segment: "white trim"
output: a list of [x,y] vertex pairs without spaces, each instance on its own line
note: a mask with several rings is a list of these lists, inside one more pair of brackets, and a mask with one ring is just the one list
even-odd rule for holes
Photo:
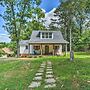
[[53,38],[53,32],[52,34],[52,40]]
[[40,39],[42,39],[42,33],[40,33]]
[[[40,39],[53,39],[53,32],[46,32],[44,33],[48,33],[48,38],[42,38],[43,35],[41,34],[45,32],[41,32],[40,35]],[[49,38],[49,33],[52,33],[52,38]]]

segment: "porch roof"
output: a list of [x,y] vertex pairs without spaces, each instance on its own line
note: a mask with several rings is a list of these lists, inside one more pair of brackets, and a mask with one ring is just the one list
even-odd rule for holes
[[43,39],[45,40],[37,40],[31,41],[30,39],[29,44],[67,44],[69,43],[65,40],[55,40],[47,39],[49,40]]

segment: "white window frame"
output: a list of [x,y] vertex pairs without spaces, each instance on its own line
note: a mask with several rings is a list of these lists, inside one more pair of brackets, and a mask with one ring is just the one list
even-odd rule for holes
[[[43,39],[49,39],[53,39],[53,33],[52,32],[42,32],[40,35],[40,38]],[[52,33],[52,38],[49,38],[49,33]],[[48,38],[46,38],[46,33],[48,33]],[[43,37],[43,33],[44,33],[44,38]]]

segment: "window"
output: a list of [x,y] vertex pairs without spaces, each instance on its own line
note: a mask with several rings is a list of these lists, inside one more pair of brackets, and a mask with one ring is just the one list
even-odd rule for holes
[[28,46],[26,46],[26,49],[28,49]]
[[47,33],[49,32],[42,32],[42,38],[47,38],[45,39],[52,38],[52,33],[51,32]]
[[46,38],[48,38],[48,33],[46,33]]
[[40,46],[34,46],[35,51],[36,50],[39,50],[40,48]]
[[54,48],[55,50],[59,49],[59,46],[55,46]]
[[45,36],[43,32],[42,34],[42,38],[45,38]]
[[52,33],[49,33],[49,38],[52,38]]

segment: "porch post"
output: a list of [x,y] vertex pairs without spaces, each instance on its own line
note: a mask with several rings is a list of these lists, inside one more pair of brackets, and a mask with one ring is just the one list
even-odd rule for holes
[[29,48],[28,52],[29,56],[30,54],[30,43],[28,47],[29,47],[28,50]]
[[42,54],[42,43],[40,46],[41,56]]
[[54,43],[53,46],[53,57],[55,54],[54,47]]
[[65,54],[67,57],[67,43],[65,46]]

